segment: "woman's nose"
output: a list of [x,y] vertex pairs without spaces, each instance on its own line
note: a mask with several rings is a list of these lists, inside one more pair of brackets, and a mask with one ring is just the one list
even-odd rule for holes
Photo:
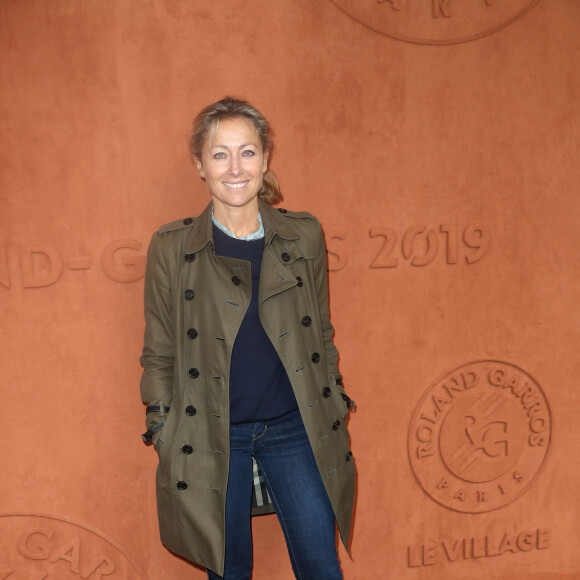
[[231,156],[230,171],[231,175],[239,175],[241,172],[241,166],[240,161],[236,155]]

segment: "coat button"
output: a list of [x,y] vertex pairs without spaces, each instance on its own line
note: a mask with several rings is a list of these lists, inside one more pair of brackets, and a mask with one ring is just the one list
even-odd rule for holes
[[200,374],[199,369],[198,369],[194,367],[192,368],[190,368],[188,373],[190,377],[194,379],[198,378]]
[[184,445],[182,448],[182,452],[187,455],[191,454],[193,451],[193,447],[190,445]]
[[239,277],[237,276],[233,276],[231,280],[232,280],[233,284],[238,285],[242,284],[241,283],[241,281]]
[[185,411],[188,416],[193,416],[196,414],[197,410],[193,405],[190,405],[186,407]]
[[283,208],[279,208],[278,211],[281,213],[287,213],[287,210]]
[[347,461],[351,461],[353,455],[351,451],[350,451],[346,454],[345,459]]
[[195,253],[189,253],[184,256],[186,262],[193,262],[195,259]]
[[195,328],[191,328],[187,330],[187,335],[189,339],[193,339],[197,338],[198,334],[198,332]]
[[333,424],[332,429],[334,430],[338,430],[340,427],[340,420],[336,420]]
[[299,276],[296,277],[296,278],[299,287],[303,287],[304,283],[301,277]]
[[186,490],[188,486],[186,482],[182,481],[178,481],[177,484],[177,489],[180,490]]
[[183,223],[185,225],[190,225],[193,221],[194,220],[190,217],[185,219],[184,218]]
[[286,252],[285,252],[281,254],[281,257],[284,262],[289,262],[291,258],[289,254]]
[[189,289],[184,292],[184,298],[189,301],[193,299],[195,295],[194,291],[190,289]]
[[311,357],[313,363],[318,363],[320,360],[320,354],[318,353],[313,353]]
[[311,325],[312,321],[311,317],[307,316],[304,316],[301,321],[303,326],[308,327]]
[[322,391],[322,394],[324,398],[327,398],[331,396],[331,389],[327,386],[328,387],[324,387]]

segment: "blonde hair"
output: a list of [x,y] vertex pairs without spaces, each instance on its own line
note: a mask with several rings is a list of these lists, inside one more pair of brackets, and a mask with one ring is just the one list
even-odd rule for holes
[[[202,159],[202,149],[207,137],[215,132],[220,121],[224,119],[241,118],[251,123],[256,130],[261,141],[264,154],[270,157],[273,149],[272,132],[269,123],[259,111],[248,102],[237,98],[227,96],[222,99],[202,109],[194,120],[189,145],[190,154],[198,160]],[[281,202],[283,198],[277,178],[269,168],[264,174],[262,187],[258,196],[266,203],[273,205]]]

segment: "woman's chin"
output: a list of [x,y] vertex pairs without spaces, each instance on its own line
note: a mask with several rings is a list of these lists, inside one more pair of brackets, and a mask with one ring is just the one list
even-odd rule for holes
[[214,206],[218,205],[230,208],[240,208],[248,206],[252,207],[257,204],[257,193],[251,194],[241,192],[237,192],[234,194],[230,193],[227,195],[216,196],[212,195],[212,199],[214,203]]

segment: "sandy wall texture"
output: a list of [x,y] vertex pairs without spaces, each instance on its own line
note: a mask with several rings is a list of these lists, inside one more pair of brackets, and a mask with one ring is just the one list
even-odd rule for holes
[[[249,99],[269,117],[277,135],[272,165],[283,187],[284,207],[316,213],[325,228],[329,250],[331,306],[345,386],[359,407],[349,422],[359,479],[351,558],[340,549],[345,579],[416,580],[557,580],[580,578],[579,453],[580,393],[579,272],[580,3],[576,0],[121,0],[0,0],[0,277],[2,444],[0,459],[0,579],[204,579],[204,572],[168,552],[158,540],[154,491],[155,451],[141,443],[145,414],[139,398],[144,253],[152,232],[165,222],[200,213],[209,197],[187,155],[187,139],[192,117],[203,106],[229,93]],[[294,577],[275,516],[254,519],[255,579],[287,580]]]

